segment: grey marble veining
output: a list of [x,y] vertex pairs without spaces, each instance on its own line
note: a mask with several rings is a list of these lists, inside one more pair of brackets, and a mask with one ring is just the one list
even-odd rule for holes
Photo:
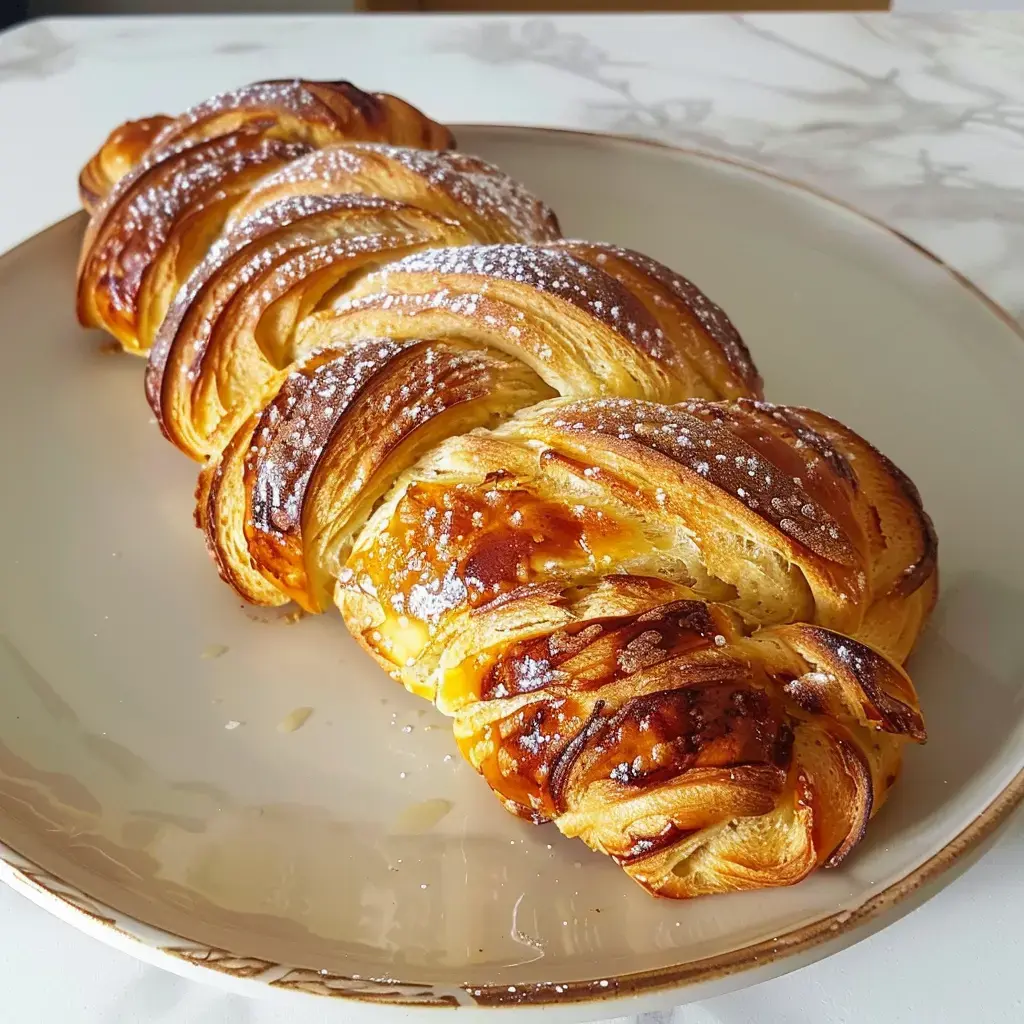
[[0,83],[21,79],[40,79],[69,68],[74,61],[75,46],[62,38],[49,24],[40,22],[26,24],[18,33],[19,46],[10,45],[10,37],[0,36]]
[[[435,45],[440,52],[465,54],[485,65],[547,66],[584,81],[593,95],[583,101],[582,119],[590,126],[720,152],[817,185],[929,243],[953,227],[998,227],[989,255],[960,253],[958,262],[966,272],[996,279],[1007,254],[1024,252],[1024,16],[1010,14],[986,18],[952,15],[922,17],[850,16],[845,32],[822,46],[794,20],[738,16],[728,19],[728,42],[763,56],[742,69],[727,66],[697,79],[686,74],[686,46],[679,49],[681,88],[652,90],[667,45],[643,59],[629,59],[568,23],[542,19],[477,24],[444,33]],[[1024,312],[1024,297],[1000,279],[993,284],[1016,313]],[[742,92],[758,91],[756,102],[739,102]]]
[[[724,153],[812,184],[894,225],[966,273],[1017,314],[1024,312],[1019,270],[1024,249],[1024,14],[906,16],[772,16],[380,19],[254,18],[161,19],[160,24],[142,18],[36,21],[0,38],[0,86],[20,95],[31,88],[70,105],[63,139],[46,140],[80,158],[117,117],[147,109],[174,108],[250,78],[300,73],[345,78],[407,94],[448,120],[531,121],[637,134]],[[33,124],[31,111],[9,104],[0,109],[0,126],[10,138],[24,137]],[[14,171],[28,187],[71,197],[54,164],[40,182],[39,169]],[[27,211],[4,211],[3,216],[30,223]]]

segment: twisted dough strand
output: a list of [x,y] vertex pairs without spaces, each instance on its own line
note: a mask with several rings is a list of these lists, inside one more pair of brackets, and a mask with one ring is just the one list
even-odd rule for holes
[[690,283],[644,255],[617,247],[562,239],[553,213],[516,183],[474,157],[392,144],[449,145],[448,132],[392,97],[370,97],[343,83],[262,83],[201,105],[180,118],[134,122],[115,132],[82,173],[83,203],[94,211],[80,260],[79,309],[84,322],[105,327],[131,351],[149,351],[145,390],[166,436],[203,465],[195,514],[221,575],[248,601],[323,610],[335,601],[353,635],[390,674],[452,718],[458,746],[511,812],[558,828],[611,856],[649,892],[675,897],[792,883],[848,855],[897,776],[903,744],[926,737],[915,693],[901,665],[936,598],[935,536],[913,484],[860,436],[819,412],[765,404],[751,356],[727,316]]
[[183,150],[210,139],[233,135],[240,130],[308,140],[316,148],[356,138],[443,151],[455,144],[449,129],[430,120],[401,99],[385,94],[367,94],[346,81],[318,82],[295,79],[258,82],[210,98],[175,117],[159,115],[125,123],[115,129],[83,169],[78,182],[82,206],[93,215],[121,179],[136,173],[143,159]]
[[357,139],[445,149],[454,144],[451,133],[396,97],[365,93],[346,82],[261,81],[213,98],[170,120],[163,115],[117,128],[81,173],[80,194],[91,215],[79,265],[78,314],[83,324],[108,330],[129,352],[148,349],[173,297],[217,236],[233,208],[261,178],[302,155],[334,142]]

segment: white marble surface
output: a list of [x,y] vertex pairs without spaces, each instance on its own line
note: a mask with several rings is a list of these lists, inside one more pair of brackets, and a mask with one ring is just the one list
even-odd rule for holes
[[[892,223],[970,276],[1017,315],[1024,314],[1024,16],[943,15],[924,18],[830,16],[561,18],[540,20],[460,18],[245,18],[75,19],[35,22],[0,37],[0,250],[74,209],[76,169],[117,120],[157,110],[177,111],[206,95],[259,77],[349,77],[362,85],[406,95],[440,120],[516,122],[632,132],[731,153],[819,185]],[[1024,1019],[1019,969],[1024,953],[1024,818],[1018,815],[994,849],[976,867],[921,909],[882,933],[822,963],[760,986],[678,1010],[673,1020],[693,1024],[973,1021],[996,1024]],[[4,1021],[87,1022],[175,1021],[179,1024],[302,1024],[320,1019],[319,1012],[287,1012],[214,991],[135,963],[65,927],[8,890],[0,889],[0,987]]]

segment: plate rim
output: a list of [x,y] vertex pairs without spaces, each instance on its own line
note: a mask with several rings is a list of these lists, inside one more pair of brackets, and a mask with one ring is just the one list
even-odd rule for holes
[[[1024,800],[1024,767],[962,830],[922,864],[857,906],[797,927],[778,936],[699,960],[599,979],[564,982],[482,987],[453,984],[466,998],[435,994],[441,986],[392,981],[371,990],[369,980],[308,971],[225,951],[161,930],[98,902],[20,854],[0,838],[0,881],[78,930],[160,968],[247,995],[286,995],[281,982],[295,971],[314,976],[292,991],[318,1000],[342,998],[347,1006],[417,1009],[453,1008],[543,1010],[572,1007],[577,1015],[586,1004],[618,1009],[616,1004],[641,999],[652,1004],[683,1001],[744,987],[743,977],[748,985],[811,964],[855,943],[904,916],[949,884],[978,858]],[[1024,325],[969,278],[925,246],[879,218],[813,184],[710,148],[692,147],[629,134],[525,124],[464,122],[450,125],[456,134],[463,129],[489,130],[509,136],[575,137],[606,145],[648,148],[726,166],[781,184],[851,214],[916,251],[974,296],[1024,343]],[[0,254],[0,271],[24,250],[83,214],[78,210],[23,239]],[[124,925],[151,933],[147,938],[126,929]]]

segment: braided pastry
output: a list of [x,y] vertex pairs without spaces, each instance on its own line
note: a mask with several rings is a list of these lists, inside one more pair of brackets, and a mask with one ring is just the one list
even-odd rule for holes
[[86,206],[102,193],[83,245],[78,299],[84,322],[103,326],[132,350],[150,349],[145,391],[167,438],[201,463],[196,516],[221,575],[248,601],[322,611],[335,602],[354,637],[397,680],[450,716],[460,749],[511,812],[558,828],[611,856],[649,892],[672,897],[790,884],[847,856],[896,779],[904,743],[926,738],[914,688],[902,667],[936,598],[936,538],[914,485],[863,438],[821,413],[762,402],[760,378],[735,327],[694,285],[647,257],[619,247],[562,239],[553,213],[495,168],[467,155],[337,139],[337,133],[393,127],[391,140],[447,144],[446,132],[396,100],[388,116],[341,117],[335,94],[351,100],[352,87],[293,84],[324,107],[276,101],[278,83],[227,95],[171,123],[137,122],[111,138],[82,174]]

